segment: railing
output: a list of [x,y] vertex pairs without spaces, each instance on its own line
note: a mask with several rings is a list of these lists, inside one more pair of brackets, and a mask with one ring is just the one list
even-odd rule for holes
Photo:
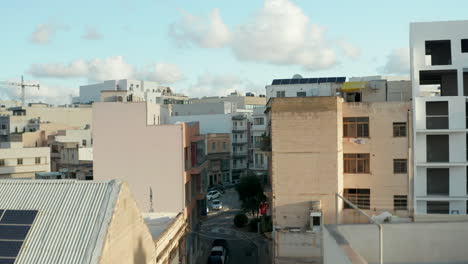
[[339,204],[339,198],[343,200],[349,206],[357,211],[361,214],[368,218],[370,222],[378,226],[379,232],[379,264],[383,264],[383,225],[377,222],[362,210],[355,205],[347,199],[340,195],[340,194],[336,193],[335,196],[335,208],[336,212],[335,213],[336,221],[336,225],[339,225],[339,210],[338,212]]

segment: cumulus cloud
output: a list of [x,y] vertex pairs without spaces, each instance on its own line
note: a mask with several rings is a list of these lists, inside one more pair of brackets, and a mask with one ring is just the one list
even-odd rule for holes
[[55,36],[58,31],[63,30],[67,30],[68,28],[67,26],[54,24],[55,23],[44,23],[46,24],[41,24],[37,25],[30,38],[30,42],[37,44],[46,44],[50,43],[51,39]]
[[177,65],[164,63],[160,63],[149,66],[144,70],[140,70],[126,62],[122,56],[112,56],[114,57],[98,58],[87,60],[79,59],[67,64],[60,63],[42,64],[32,64],[28,72],[35,77],[52,78],[85,78],[89,81],[102,81],[112,79],[138,78],[157,81],[163,84],[170,84],[183,79],[183,75]]
[[148,80],[166,84],[171,84],[181,80],[185,79],[183,74],[178,65],[166,63],[159,63],[148,66],[141,74],[143,79],[147,79]]
[[102,39],[102,34],[94,27],[88,26],[82,38],[88,40],[98,40]]
[[181,46],[193,45],[205,48],[220,47],[229,47],[240,61],[252,61],[283,65],[300,65],[306,70],[320,70],[330,68],[337,64],[337,57],[335,48],[336,44],[342,48],[345,55],[354,58],[360,55],[359,48],[346,41],[337,42],[326,37],[326,30],[323,26],[313,23],[298,6],[287,0],[265,0],[263,7],[245,23],[236,26],[231,31],[223,21],[218,9],[214,9],[207,20],[190,14],[185,14],[182,21],[172,25],[169,29],[169,35]]
[[409,74],[410,70],[410,52],[408,47],[404,47],[406,48],[400,48],[392,50],[388,56],[385,65],[377,69],[381,72],[391,74]]
[[243,93],[248,91],[252,92],[256,92],[261,91],[264,87],[256,84],[249,80],[244,80],[237,76],[232,74],[217,74],[205,73],[198,76],[197,81],[192,85],[184,92],[193,97],[212,96],[224,96],[232,92],[237,91]]
[[338,42],[339,47],[341,48],[345,56],[349,57],[353,59],[357,59],[361,54],[361,51],[359,47],[350,42],[345,40],[342,40]]
[[[48,85],[41,83],[40,89],[34,88],[28,88],[26,91],[26,102],[43,102],[51,104],[61,104],[70,103],[71,96],[77,96],[77,89],[64,86],[60,86]],[[8,86],[0,86],[0,98],[7,100],[21,100],[20,96],[20,89],[15,86]],[[36,81],[27,81],[33,83],[39,83]],[[17,82],[19,80],[13,80]]]
[[224,46],[231,40],[231,32],[227,26],[222,20],[219,9],[213,9],[208,18],[204,19],[204,18],[195,16],[187,13],[184,13],[182,21],[170,25],[169,30],[169,36],[180,46],[189,46],[192,44],[205,48],[219,48]]

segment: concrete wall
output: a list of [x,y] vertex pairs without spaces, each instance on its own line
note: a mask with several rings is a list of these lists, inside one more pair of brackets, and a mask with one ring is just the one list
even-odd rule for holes
[[282,257],[294,257],[296,258],[301,257],[320,256],[321,254],[322,241],[321,240],[321,233],[303,232],[275,232],[276,237],[275,241],[281,246],[277,247],[277,254]]
[[171,115],[174,116],[201,115],[224,114],[228,114],[232,113],[236,111],[235,105],[229,102],[218,102],[216,103],[204,103],[182,104],[176,104],[172,105],[172,111]]
[[[409,197],[409,173],[401,173],[395,174],[393,170],[393,159],[407,159],[408,163],[408,172],[410,167],[410,149],[409,140],[410,132],[408,131],[406,137],[393,137],[393,122],[403,122],[407,123],[407,127],[411,127],[411,114],[409,111],[411,108],[411,102],[376,102],[372,103],[343,103],[343,117],[369,117],[369,137],[357,140],[354,138],[343,138],[343,145],[344,153],[370,153],[370,174],[344,174],[344,188],[367,188],[371,190],[370,196],[371,208],[367,213],[371,214],[378,214],[383,211],[388,211],[404,217],[408,216],[408,211],[394,211],[393,200],[394,195],[408,195],[408,206],[411,206],[411,197]],[[369,222],[353,209],[345,209],[343,221],[349,223],[360,222]]]
[[323,236],[323,264],[368,264],[365,260],[351,248],[348,242],[342,235],[337,232],[336,227],[327,226],[322,232]]
[[322,204],[323,219],[325,223],[333,223],[335,212],[335,193],[340,192],[342,188],[342,113],[341,99],[337,97],[310,97],[308,98],[275,98],[271,104],[272,175],[273,207],[273,224],[283,227],[304,227],[308,225],[309,219],[310,201],[320,200]]
[[232,133],[232,114],[224,114],[222,115],[203,115],[181,116],[173,116],[169,117],[169,123],[173,124],[179,122],[191,122],[198,121],[200,124],[200,134],[221,133]]
[[91,125],[92,121],[92,108],[90,107],[81,108],[53,107],[26,107],[26,113],[27,117],[34,118],[40,117],[41,122],[46,122],[59,123],[67,125],[76,127],[83,128],[87,125]]
[[125,263],[156,263],[156,253],[155,246],[151,234],[142,217],[128,185],[124,182],[121,187],[117,201],[114,207],[114,210],[110,224],[108,228],[99,263],[102,264]]
[[[384,252],[383,251],[384,263],[464,263],[468,262],[468,255],[466,252],[466,238],[468,235],[468,223],[464,222],[453,223],[441,222],[439,223],[419,223],[397,224],[385,224],[383,228]],[[339,231],[346,239],[352,248],[356,250],[364,259],[370,263],[378,263],[378,228],[374,225],[344,225],[338,227]]]
[[[91,146],[91,130],[89,129],[78,129],[74,130],[66,130],[64,131],[64,135],[59,135],[55,136],[55,140],[58,142],[68,143],[69,142],[77,143],[80,147],[87,146]],[[85,143],[85,145],[82,144]]]
[[267,101],[273,98],[277,97],[277,91],[285,91],[285,97],[297,97],[297,92],[306,92],[306,96],[334,96],[337,89],[341,88],[341,84],[337,83],[316,83],[314,84],[300,84],[278,85],[268,85],[264,88],[266,88],[266,99]]
[[184,188],[183,175],[184,171],[183,134],[182,124],[176,125],[148,125],[147,110],[146,103],[97,103],[93,104],[94,111],[93,126],[94,150],[94,180],[119,178],[127,181],[135,197],[141,211],[146,212],[150,211],[150,187],[153,195],[152,202],[154,211],[175,212],[181,212],[184,208]]
[[32,132],[27,132],[22,134],[22,139],[24,147],[36,147],[47,146],[49,142],[48,141],[49,136],[57,134],[59,130],[63,130],[78,129],[78,127],[66,125],[67,124],[51,123],[41,123],[38,131]]
[[[0,148],[0,160],[4,160],[5,165],[0,167],[0,178],[34,178],[36,172],[50,172],[50,150],[48,147],[28,148],[14,147],[16,148]],[[40,158],[40,163],[36,165],[36,158]],[[18,159],[22,159],[23,164],[18,164]]]

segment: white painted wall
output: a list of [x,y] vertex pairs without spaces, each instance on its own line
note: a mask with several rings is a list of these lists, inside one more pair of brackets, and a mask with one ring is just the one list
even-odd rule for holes
[[[34,178],[35,172],[50,172],[50,148],[46,147],[32,148],[22,148],[20,143],[18,143],[19,146],[16,144],[10,148],[0,148],[0,160],[4,160],[5,165],[0,167],[0,178],[13,178],[20,177],[18,178],[27,177]],[[40,163],[36,165],[36,158],[40,158]],[[23,164],[18,164],[18,159],[22,159]]]
[[270,98],[277,98],[277,91],[285,91],[285,97],[297,97],[297,92],[306,92],[306,96],[335,96],[337,89],[341,88],[341,84],[335,83],[316,83],[312,84],[300,84],[278,85],[268,85],[264,88],[266,88],[266,97],[267,103]]
[[198,121],[200,124],[200,134],[219,133],[232,133],[232,114],[223,114],[221,115],[203,115],[181,116],[173,116],[169,117],[169,123],[174,124],[178,122],[191,122]]

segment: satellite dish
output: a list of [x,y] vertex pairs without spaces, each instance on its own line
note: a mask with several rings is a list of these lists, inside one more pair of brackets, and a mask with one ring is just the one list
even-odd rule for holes
[[300,74],[296,74],[291,78],[294,79],[302,79],[303,78]]

